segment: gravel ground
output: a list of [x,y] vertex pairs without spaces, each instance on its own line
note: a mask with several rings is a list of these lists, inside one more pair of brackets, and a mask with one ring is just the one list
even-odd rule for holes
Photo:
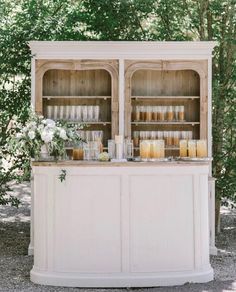
[[0,206],[0,291],[4,292],[23,291],[30,291],[37,292],[41,291],[52,292],[57,291],[64,292],[68,291],[93,292],[121,292],[129,290],[140,292],[159,292],[164,291],[169,292],[173,291],[194,292],[203,292],[236,291],[236,212],[222,207],[222,232],[217,236],[216,245],[219,250],[218,255],[211,257],[211,261],[215,274],[215,280],[204,284],[186,284],[182,286],[174,287],[135,289],[90,289],[68,288],[44,286],[34,284],[30,282],[29,273],[33,263],[33,257],[27,255],[27,250],[29,242],[30,232],[30,191],[28,183],[23,184],[14,186],[14,193],[22,200],[22,205],[17,209],[10,207],[6,207]]

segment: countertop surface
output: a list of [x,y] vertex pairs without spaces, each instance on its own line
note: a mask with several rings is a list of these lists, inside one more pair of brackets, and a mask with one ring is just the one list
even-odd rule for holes
[[32,165],[33,167],[38,166],[59,167],[63,166],[74,167],[145,167],[171,166],[192,166],[209,165],[211,161],[209,160],[187,161],[176,160],[168,161],[152,161],[148,162],[140,161],[136,162],[132,161],[122,162],[112,162],[90,161],[70,160],[48,161],[33,161],[32,159]]

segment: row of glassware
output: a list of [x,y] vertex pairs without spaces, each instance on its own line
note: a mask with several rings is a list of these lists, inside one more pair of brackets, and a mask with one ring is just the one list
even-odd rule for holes
[[82,122],[97,122],[99,121],[100,109],[99,105],[47,105],[46,108],[46,114],[47,118],[53,119],[55,120],[59,119],[64,120],[68,120]]
[[134,147],[138,147],[140,142],[140,140],[146,140],[150,139],[153,140],[159,139],[157,140],[165,140],[165,143],[167,147],[176,146],[174,147],[179,147],[179,143],[180,139],[184,139],[189,140],[193,138],[193,132],[191,131],[134,131],[133,133],[133,137]]
[[[73,157],[74,160],[97,160],[99,155],[103,150],[102,144],[101,141],[89,141],[85,143],[81,143],[73,148],[73,150],[69,151],[69,156]],[[110,159],[132,159],[133,157],[133,141],[127,138],[124,142],[120,143],[116,143],[115,140],[108,140],[108,154]]]
[[185,110],[183,105],[179,105],[181,106],[133,106],[132,109],[132,120],[135,121],[144,121],[148,122],[155,121],[184,121],[185,119]]
[[[165,140],[142,140],[140,143],[140,156],[141,160],[148,161],[150,160],[164,158],[165,156]],[[206,140],[180,140],[180,157],[187,157],[194,158],[198,157],[199,158],[203,158],[207,157],[207,144]]]

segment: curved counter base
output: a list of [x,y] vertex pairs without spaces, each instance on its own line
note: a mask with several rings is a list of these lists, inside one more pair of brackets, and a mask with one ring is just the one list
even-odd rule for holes
[[43,272],[37,271],[33,269],[30,276],[32,281],[37,284],[50,285],[54,286],[75,287],[107,288],[124,287],[144,287],[167,286],[171,286],[182,285],[188,282],[191,283],[204,283],[213,280],[213,271],[210,267],[209,270],[198,272],[183,272],[179,273],[175,272],[169,273],[163,273],[143,275],[123,276],[94,275],[88,276],[83,276],[70,273],[53,273]]
[[[33,165],[34,179],[34,266],[31,272],[31,280],[36,283],[49,285],[79,287],[143,287],[181,285],[187,282],[206,282],[213,279],[213,272],[209,262],[208,194],[208,182],[209,166],[205,163],[160,163],[147,165],[142,163],[108,164],[66,165],[53,163],[49,165]],[[66,174],[65,180],[61,182],[58,178],[63,168]]]

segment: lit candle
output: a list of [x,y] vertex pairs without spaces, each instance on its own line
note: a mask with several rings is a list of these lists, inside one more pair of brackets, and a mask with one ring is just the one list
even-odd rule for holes
[[207,145],[206,140],[198,140],[197,143],[197,157],[207,157]]
[[192,158],[195,158],[196,156],[196,141],[194,140],[189,140],[188,143],[188,156]]
[[140,155],[141,159],[143,159],[148,160],[150,157],[150,141],[144,140],[140,143]]
[[180,157],[187,157],[187,140],[180,140],[179,145],[180,143]]

